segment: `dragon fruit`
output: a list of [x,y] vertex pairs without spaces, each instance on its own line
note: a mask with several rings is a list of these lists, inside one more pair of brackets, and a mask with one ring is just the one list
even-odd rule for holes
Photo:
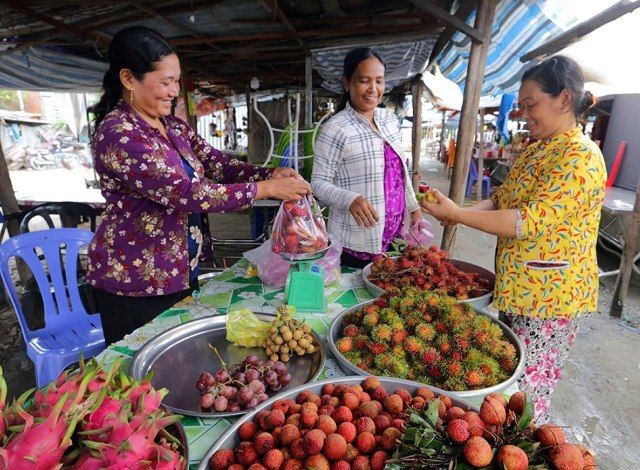
[[7,389],[6,382],[3,376],[3,372],[0,366],[0,444],[3,440],[6,432],[6,423],[4,413],[4,409],[6,398],[7,393]]
[[[45,470],[56,468],[66,450],[72,443],[70,438],[74,431],[78,421],[83,415],[83,408],[87,407],[75,407],[63,416],[61,412],[69,397],[65,394],[59,400],[44,421],[34,424],[34,417],[29,414],[18,404],[16,411],[25,422],[23,430],[10,438],[4,449],[0,449],[0,470],[8,469]],[[91,402],[86,402],[87,406]]]

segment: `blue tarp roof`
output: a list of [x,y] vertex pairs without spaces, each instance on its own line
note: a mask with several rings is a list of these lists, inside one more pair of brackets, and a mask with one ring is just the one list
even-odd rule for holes
[[[600,11],[606,9],[614,2],[610,0],[602,0],[596,3],[588,0],[573,1],[569,0],[501,0],[497,6],[493,26],[491,43],[488,51],[482,95],[483,96],[517,92],[521,75],[527,65],[519,61],[520,57],[574,26],[585,21]],[[456,83],[463,89],[465,81],[471,41],[468,36],[458,32],[453,35],[450,43],[443,50],[436,61],[443,75]],[[475,18],[475,11],[467,20],[468,24],[473,25]]]

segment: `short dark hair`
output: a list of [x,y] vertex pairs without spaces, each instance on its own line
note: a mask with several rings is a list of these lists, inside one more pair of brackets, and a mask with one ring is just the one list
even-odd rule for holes
[[[350,79],[360,63],[372,57],[378,59],[382,64],[386,72],[386,64],[382,55],[379,51],[373,49],[368,47],[364,47],[362,48],[357,48],[350,51],[345,57],[343,65],[343,77]],[[336,110],[338,112],[344,109],[349,99],[349,93],[346,89],[341,98],[341,101]]]
[[98,103],[89,110],[95,114],[94,132],[107,114],[115,107],[122,95],[122,86],[119,75],[122,69],[129,69],[136,79],[141,80],[146,73],[155,70],[155,63],[168,55],[175,54],[175,50],[161,34],[150,28],[140,26],[126,27],[115,34],[108,48],[109,69],[105,74],[103,80],[103,94]]
[[561,55],[557,55],[547,59],[525,71],[522,77],[522,82],[529,80],[538,83],[544,92],[554,97],[558,97],[565,88],[571,93],[572,99],[572,106],[575,117],[579,121],[583,120],[587,115],[589,110],[596,102],[596,98],[588,91],[584,91],[584,75],[578,63],[569,57]]

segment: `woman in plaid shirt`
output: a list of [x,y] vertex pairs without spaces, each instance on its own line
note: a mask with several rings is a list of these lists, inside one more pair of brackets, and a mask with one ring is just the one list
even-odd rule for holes
[[339,112],[324,125],[316,143],[314,164],[311,185],[317,198],[329,206],[329,232],[343,244],[342,264],[347,266],[362,267],[386,251],[394,237],[402,236],[410,222],[419,223],[422,219],[406,166],[401,156],[401,138],[396,117],[389,110],[378,108],[385,90],[385,64],[380,54],[368,48],[357,48],[348,53],[344,62],[343,84],[346,89]]

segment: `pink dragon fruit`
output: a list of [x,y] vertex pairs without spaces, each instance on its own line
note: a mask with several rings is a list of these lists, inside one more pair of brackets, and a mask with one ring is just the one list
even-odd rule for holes
[[0,470],[11,469],[32,470],[48,470],[57,467],[65,451],[72,443],[70,438],[75,429],[78,420],[82,415],[82,410],[76,407],[65,416],[61,416],[61,411],[67,400],[66,393],[60,399],[51,412],[43,422],[34,425],[34,418],[18,405],[16,410],[25,423],[23,430],[10,438],[5,448],[0,450]]
[[155,470],[183,470],[186,466],[186,462],[177,449],[177,445],[169,443],[163,439],[160,444],[156,444],[157,462],[154,466]]
[[3,372],[0,366],[0,444],[1,444],[5,435],[6,431],[6,423],[4,413],[4,409],[6,398],[7,393],[7,389],[6,382],[3,376]]

